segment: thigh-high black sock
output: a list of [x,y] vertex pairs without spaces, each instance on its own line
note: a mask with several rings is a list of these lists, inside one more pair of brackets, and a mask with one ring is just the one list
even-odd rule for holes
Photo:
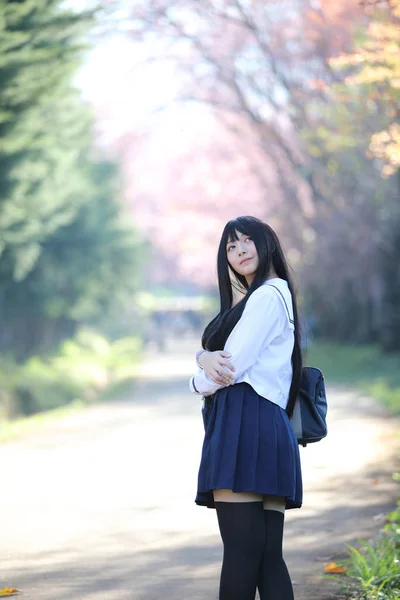
[[217,501],[215,504],[224,550],[221,574],[219,600],[255,600],[257,580],[265,542],[263,503],[259,501],[238,503]]
[[282,547],[284,523],[284,514],[278,511],[270,510],[264,510],[265,534],[265,545],[259,572],[257,586],[259,590],[261,600],[294,600],[292,584],[286,564],[283,558]]

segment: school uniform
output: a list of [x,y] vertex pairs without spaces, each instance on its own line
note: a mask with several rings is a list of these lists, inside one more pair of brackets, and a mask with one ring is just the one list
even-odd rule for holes
[[224,349],[232,355],[230,360],[234,366],[234,384],[227,386],[215,384],[200,368],[188,383],[192,392],[199,395],[206,395],[202,410],[205,432],[198,478],[198,487],[195,502],[199,505],[215,508],[212,490],[218,489],[230,489],[235,492],[252,492],[264,495],[282,496],[286,498],[286,508],[300,508],[302,503],[302,477],[298,444],[285,409],[287,405],[292,378],[291,358],[294,344],[294,321],[291,295],[286,280],[276,278],[265,281],[250,297],[240,319],[229,336]]

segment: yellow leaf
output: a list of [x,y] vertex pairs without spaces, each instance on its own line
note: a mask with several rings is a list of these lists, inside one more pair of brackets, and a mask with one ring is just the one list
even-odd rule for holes
[[15,588],[14,588],[7,587],[0,590],[0,597],[5,597],[17,594],[20,591]]
[[324,567],[324,571],[330,573],[344,573],[348,570],[344,567],[341,567],[336,564],[335,562],[332,562],[330,563]]

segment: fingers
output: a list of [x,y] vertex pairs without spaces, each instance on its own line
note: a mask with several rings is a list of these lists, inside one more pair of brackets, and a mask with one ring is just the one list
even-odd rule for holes
[[[227,367],[232,371],[235,371],[235,369],[231,362],[228,360],[220,360],[219,363],[221,366],[223,365]],[[219,354],[222,358],[228,359],[231,358],[232,355],[228,352],[224,351],[220,351]]]
[[210,376],[212,380],[216,383],[220,385],[224,385],[225,386],[233,384],[234,380],[233,376],[227,373],[226,374],[219,372],[215,370]]
[[220,359],[219,363],[221,366],[223,365],[230,369],[230,370],[234,372],[235,370],[235,368],[229,360]]
[[225,381],[217,371],[214,371],[210,376],[210,377],[213,381],[219,385],[226,385]]

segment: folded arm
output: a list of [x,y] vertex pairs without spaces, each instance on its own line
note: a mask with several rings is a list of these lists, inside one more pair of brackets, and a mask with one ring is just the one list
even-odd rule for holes
[[[223,349],[232,355],[230,360],[235,368],[234,374],[235,382],[253,365],[257,362],[260,353],[263,347],[270,342],[282,332],[285,326],[285,314],[281,303],[275,293],[264,288],[259,288],[250,297],[243,312],[242,316],[232,331]],[[226,386],[214,382],[200,369],[190,380],[189,385],[192,392],[202,395],[209,395]]]

